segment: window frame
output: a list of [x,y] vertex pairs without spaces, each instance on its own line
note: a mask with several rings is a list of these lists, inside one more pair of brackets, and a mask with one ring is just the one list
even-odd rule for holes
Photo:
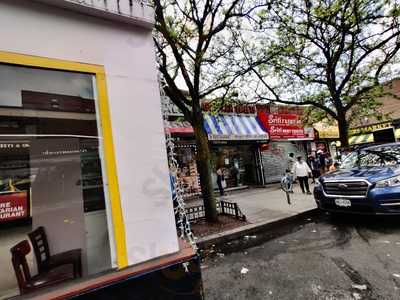
[[28,67],[33,67],[52,70],[63,71],[69,71],[94,75],[96,80],[96,87],[98,106],[99,110],[98,114],[102,125],[102,132],[105,164],[108,184],[108,197],[110,202],[113,232],[115,244],[117,263],[118,268],[124,268],[128,266],[126,239],[118,180],[116,162],[116,156],[115,156],[108,96],[107,91],[105,66],[100,65],[76,62],[72,61],[29,55],[3,51],[0,51],[0,63]]

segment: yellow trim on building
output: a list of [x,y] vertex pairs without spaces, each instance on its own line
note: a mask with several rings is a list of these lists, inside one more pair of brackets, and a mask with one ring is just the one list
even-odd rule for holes
[[395,138],[400,139],[400,128],[396,128],[398,129],[395,129]]
[[109,186],[109,197],[111,204],[114,236],[116,247],[117,264],[120,269],[128,266],[125,228],[120,197],[114,148],[112,133],[111,121],[109,109],[105,73],[104,67],[100,65],[89,64],[29,55],[20,54],[9,52],[0,51],[0,63],[5,63],[17,65],[67,71],[73,71],[83,73],[89,73],[95,75],[96,79],[97,89],[99,104],[99,111],[102,127],[104,142],[104,153],[106,162],[107,174]]
[[368,134],[367,134],[355,136],[349,138],[349,143],[350,145],[357,144],[369,143],[374,142],[374,137],[372,133]]
[[123,268],[128,266],[128,260],[126,242],[125,226],[123,217],[117,173],[116,160],[114,150],[111,121],[109,109],[106,83],[105,72],[101,73],[96,73],[96,80],[98,93],[100,116],[102,124],[102,132],[104,140],[104,149],[106,160],[106,169],[107,167],[109,197],[111,202],[114,236],[116,244],[117,262],[119,268]]
[[0,62],[5,63],[14,64],[24,66],[39,67],[43,68],[60,70],[67,71],[74,71],[84,73],[100,74],[100,73],[104,74],[104,67],[100,65],[88,64],[83,63],[64,60],[48,58],[30,55],[21,54],[10,52],[0,51]]

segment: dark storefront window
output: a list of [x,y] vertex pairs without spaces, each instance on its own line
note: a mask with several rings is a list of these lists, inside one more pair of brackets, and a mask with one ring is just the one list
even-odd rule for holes
[[[12,264],[11,248],[14,256],[18,252],[15,247],[28,239],[29,233],[43,226],[52,255],[79,248],[76,255],[83,276],[111,268],[111,258],[105,209],[106,186],[104,182],[102,164],[102,142],[96,109],[96,83],[94,75],[73,72],[59,71],[0,64],[0,275],[0,297],[17,295],[24,290],[17,283],[18,268]],[[36,268],[40,260],[33,255],[32,248],[27,260],[32,274],[44,275],[44,271]],[[79,272],[69,274],[70,279],[77,276]],[[30,292],[29,287],[24,292]]]
[[257,184],[255,160],[254,153],[255,149],[253,145],[221,145],[221,146],[212,146],[212,165],[215,174],[218,167],[222,166],[224,169],[225,179],[227,184],[227,188],[230,188]]

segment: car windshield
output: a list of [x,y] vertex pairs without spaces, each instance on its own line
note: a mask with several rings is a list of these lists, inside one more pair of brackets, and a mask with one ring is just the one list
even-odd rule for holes
[[384,146],[380,147],[368,148],[359,150],[352,153],[346,157],[341,165],[340,169],[347,169],[363,167],[374,167],[385,166],[396,165],[400,163],[400,146]]

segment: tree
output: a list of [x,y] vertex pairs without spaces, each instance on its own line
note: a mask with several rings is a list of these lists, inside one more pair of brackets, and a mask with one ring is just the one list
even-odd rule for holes
[[[235,31],[240,27],[241,19],[250,15],[257,6],[249,7],[249,0],[154,0],[156,24],[155,28],[156,32],[154,40],[158,57],[158,67],[163,77],[165,84],[163,88],[166,94],[182,112],[186,120],[192,124],[198,149],[197,162],[206,216],[206,220],[210,222],[217,222],[217,214],[215,198],[213,192],[211,177],[210,152],[207,134],[203,126],[204,121],[201,106],[202,99],[218,99],[219,104],[236,92],[235,83],[247,71],[242,68],[239,60],[235,64]],[[188,91],[188,97],[177,83],[179,81],[183,82],[183,89]]]
[[[287,104],[307,105],[313,112],[313,117],[335,119],[338,125],[341,143],[344,147],[348,145],[348,130],[350,121],[376,108],[379,104],[376,100],[385,93],[381,84],[399,75],[398,63],[400,44],[400,5],[393,0],[282,0],[273,2],[268,9],[259,9],[254,15],[254,35],[253,44],[242,43],[241,47],[248,63],[253,65],[255,60],[264,56],[273,57],[267,63],[253,67],[252,70],[258,80],[255,90],[260,99]],[[257,47],[257,55],[253,55]]]

